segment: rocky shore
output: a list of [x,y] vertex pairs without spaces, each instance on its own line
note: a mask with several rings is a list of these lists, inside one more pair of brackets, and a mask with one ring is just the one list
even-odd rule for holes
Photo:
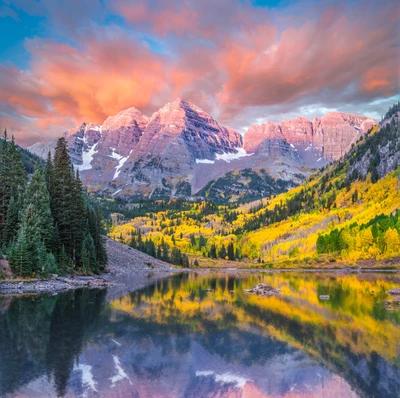
[[106,273],[102,275],[84,276],[71,275],[65,276],[52,275],[51,277],[45,280],[18,280],[8,279],[4,281],[0,281],[0,295],[34,294],[45,293],[55,293],[73,289],[86,288],[103,288],[112,286],[116,297],[127,289],[137,288],[142,287],[149,283],[156,278],[168,276],[172,272],[177,272],[170,265],[120,243],[107,238],[106,245],[109,260]]
[[0,282],[0,294],[21,294],[44,293],[53,293],[80,288],[103,288],[110,285],[110,281],[101,276],[60,276],[54,275],[50,278],[45,280],[38,280],[14,281],[12,280]]

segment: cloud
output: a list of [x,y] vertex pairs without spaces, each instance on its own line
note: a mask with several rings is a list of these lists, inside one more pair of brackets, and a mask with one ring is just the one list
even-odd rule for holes
[[24,142],[33,141],[41,131],[44,136],[61,134],[61,130],[84,121],[102,122],[108,116],[132,105],[149,114],[177,96],[192,101],[223,122],[239,129],[263,118],[275,118],[298,111],[312,117],[323,109],[343,109],[360,112],[366,109],[371,114],[379,99],[391,97],[400,92],[399,11],[394,1],[390,1],[383,7],[373,0],[360,3],[334,2],[322,5],[304,2],[277,9],[253,8],[249,1],[169,1],[163,0],[102,2],[95,0],[75,1],[76,7],[65,7],[49,0],[34,3],[23,0],[16,0],[12,12],[23,10],[34,15],[46,15],[51,37],[26,39],[25,46],[31,59],[27,70],[19,70],[8,62],[7,66],[0,64],[0,102],[7,105],[0,114],[0,127],[12,121]]

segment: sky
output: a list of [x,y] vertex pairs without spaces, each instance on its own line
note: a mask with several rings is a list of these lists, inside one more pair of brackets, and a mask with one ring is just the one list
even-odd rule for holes
[[396,0],[299,1],[283,0],[188,0],[184,1],[164,0],[137,1],[129,0],[0,0],[0,129],[6,128],[22,146],[62,135],[64,131],[85,121],[101,123],[109,116],[134,105],[147,116],[178,97],[192,102],[209,113],[222,124],[230,126],[243,133],[251,124],[272,120],[277,122],[300,115],[311,118],[334,110],[361,114],[380,119],[389,106],[400,99],[400,3]]

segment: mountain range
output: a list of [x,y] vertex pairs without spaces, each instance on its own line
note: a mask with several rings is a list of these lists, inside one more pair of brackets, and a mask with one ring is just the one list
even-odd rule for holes
[[[243,136],[232,128],[220,125],[215,119],[198,107],[187,101],[178,99],[167,104],[148,118],[133,106],[107,118],[102,125],[94,123],[84,123],[63,133],[68,142],[70,155],[75,168],[80,170],[83,181],[91,189],[108,196],[135,196],[156,198],[173,197],[190,197],[211,184],[230,172],[250,169],[260,171],[277,181],[284,181],[295,186],[315,169],[343,156],[359,138],[375,125],[376,121],[368,117],[338,112],[331,112],[321,117],[316,117],[311,121],[304,117],[297,117],[293,120],[252,125]],[[27,149],[44,159],[49,151],[53,151],[57,140],[37,143]],[[239,186],[238,191],[246,188]]]

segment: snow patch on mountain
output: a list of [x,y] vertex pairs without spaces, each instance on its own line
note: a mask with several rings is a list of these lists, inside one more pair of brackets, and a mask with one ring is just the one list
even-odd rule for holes
[[243,377],[234,375],[230,373],[228,373],[218,374],[213,371],[198,371],[195,373],[196,377],[204,377],[213,376],[214,380],[218,383],[225,384],[235,384],[237,388],[241,388],[250,380]]
[[214,164],[215,162],[214,160],[204,159],[196,159],[196,163],[199,164]]
[[249,156],[253,155],[253,153],[249,154],[248,155],[244,148],[237,148],[237,152],[235,153],[228,153],[216,154],[216,160],[222,160],[228,163],[229,163],[233,160],[240,159],[240,158]]
[[[111,196],[113,196],[113,197],[118,194],[118,193],[122,191],[122,187],[121,189],[119,189],[112,194]],[[113,341],[117,344],[120,344],[115,341],[115,340],[111,340]]]
[[115,148],[109,148],[112,150],[112,154],[108,156],[111,157],[117,160],[118,160],[118,164],[115,168],[116,170],[114,174],[113,180],[115,180],[119,176],[121,169],[131,154],[132,153],[132,149],[129,154],[129,155],[125,157],[115,152]]
[[78,139],[83,140],[84,144],[86,144],[87,146],[87,151],[83,151],[82,154],[82,163],[81,165],[77,165],[76,168],[80,171],[88,170],[92,169],[92,167],[91,163],[94,157],[94,156],[97,152],[97,148],[99,141],[95,144],[90,147],[88,146],[87,130],[87,126],[86,126],[83,138],[77,137]]

